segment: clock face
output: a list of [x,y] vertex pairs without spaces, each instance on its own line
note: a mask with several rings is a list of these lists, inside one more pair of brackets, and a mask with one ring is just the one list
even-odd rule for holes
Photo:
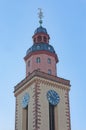
[[47,98],[50,104],[55,105],[57,105],[59,102],[60,98],[57,92],[53,90],[49,90],[47,93]]
[[26,108],[29,102],[30,97],[28,93],[25,93],[25,94],[22,99],[22,107],[25,108]]

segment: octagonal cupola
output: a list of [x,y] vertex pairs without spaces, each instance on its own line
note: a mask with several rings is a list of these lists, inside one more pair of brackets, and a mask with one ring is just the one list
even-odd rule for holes
[[41,43],[49,43],[49,40],[50,38],[47,32],[46,28],[42,27],[42,24],[43,20],[42,22],[43,14],[41,10],[40,9],[39,17],[40,21],[39,19],[40,26],[34,31],[34,34],[32,38],[33,38],[33,42],[34,44]]
[[33,36],[32,39],[33,37],[33,42],[34,44],[41,43],[49,43],[49,40],[50,38],[47,32],[46,28],[45,28],[41,26],[39,26],[35,31]]

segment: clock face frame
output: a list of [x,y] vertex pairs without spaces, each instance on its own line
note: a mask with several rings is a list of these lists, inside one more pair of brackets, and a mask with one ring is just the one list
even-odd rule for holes
[[57,105],[59,103],[60,99],[60,98],[57,92],[53,90],[49,90],[47,93],[47,98],[50,104],[53,105]]
[[28,105],[30,98],[29,94],[27,93],[25,93],[22,99],[22,108],[26,108]]

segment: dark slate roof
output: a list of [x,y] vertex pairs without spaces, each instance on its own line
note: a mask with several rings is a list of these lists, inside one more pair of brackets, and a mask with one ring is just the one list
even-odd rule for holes
[[27,55],[32,52],[34,52],[44,50],[55,54],[55,50],[54,49],[51,45],[44,43],[39,43],[35,44],[32,44],[34,45],[27,50],[26,55]]
[[46,28],[44,28],[42,26],[38,27],[35,31],[34,34],[38,33],[42,33],[40,32],[45,33],[47,34],[47,32]]

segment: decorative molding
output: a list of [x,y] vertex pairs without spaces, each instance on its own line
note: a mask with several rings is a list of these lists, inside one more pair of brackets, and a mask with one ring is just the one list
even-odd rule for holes
[[15,130],[19,130],[17,129],[18,119],[18,107],[17,109],[18,105],[18,102],[16,97],[16,102],[15,115]]
[[44,54],[54,57],[56,61],[56,63],[59,61],[57,55],[54,53],[44,50],[39,50],[41,51],[35,51],[30,53],[24,57],[24,59],[25,61],[31,57],[31,56],[35,55]]
[[39,130],[40,129],[41,121],[41,110],[40,112],[41,106],[39,96],[41,94],[41,90],[39,85],[36,81],[36,83],[33,89],[33,96],[34,100],[33,107],[33,130]]
[[36,79],[40,82],[41,85],[41,83],[48,86],[52,86],[53,88],[53,86],[60,89],[66,90],[70,90],[70,88],[69,87],[64,85],[65,84],[61,84],[57,82],[53,82],[50,80],[39,78]]
[[[14,87],[14,92],[15,96],[18,94],[15,94],[19,91],[18,90],[22,91],[28,87],[33,83],[36,81],[34,80],[39,80],[40,83],[41,81],[44,85],[44,80],[45,82],[45,84],[51,85],[52,83],[52,86],[54,82],[54,84],[57,88],[57,82],[59,84],[58,87],[63,86],[67,86],[67,89],[70,89],[70,81],[56,76],[50,75],[46,73],[36,70],[34,71],[28,76],[18,84]],[[62,89],[65,89],[65,87],[62,87]]]
[[71,130],[70,119],[70,110],[69,99],[69,95],[68,91],[66,91],[65,95],[66,103],[65,101],[66,106],[65,113],[67,121],[66,123],[67,127],[67,130]]

